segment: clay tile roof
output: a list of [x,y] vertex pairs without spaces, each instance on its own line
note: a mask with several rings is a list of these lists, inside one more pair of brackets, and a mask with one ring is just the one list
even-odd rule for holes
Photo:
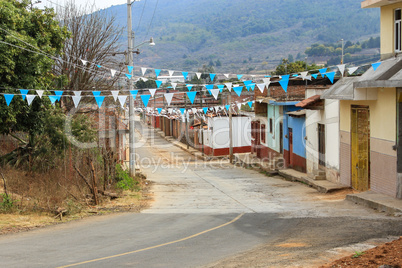
[[303,108],[305,107],[313,104],[319,101],[320,101],[320,95],[315,95],[309,98],[305,99],[302,101],[296,104],[296,105],[294,106]]

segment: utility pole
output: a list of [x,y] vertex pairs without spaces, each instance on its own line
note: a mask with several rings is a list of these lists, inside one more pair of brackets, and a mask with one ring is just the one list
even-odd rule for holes
[[[134,100],[130,92],[129,101],[129,172],[131,177],[135,177],[136,173],[135,166],[135,121],[134,104]],[[133,59],[133,43],[132,20],[132,15],[131,4],[132,6],[131,0],[127,0],[127,17],[128,49],[127,53],[128,57],[128,61],[129,65],[134,66]],[[129,91],[133,90],[133,83],[132,79],[129,79]]]
[[230,105],[229,110],[229,159],[231,164],[233,164],[233,138],[232,121],[231,96],[231,91],[229,91],[228,105]]

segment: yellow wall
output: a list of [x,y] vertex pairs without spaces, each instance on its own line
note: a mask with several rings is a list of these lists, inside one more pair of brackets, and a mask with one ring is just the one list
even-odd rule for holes
[[371,131],[370,135],[371,137],[385,140],[394,141],[396,140],[396,88],[378,88],[378,100],[374,101],[340,101],[340,130],[350,132],[351,124],[351,105],[365,105],[369,106],[370,112],[370,127]]
[[394,25],[394,10],[398,8],[402,8],[402,3],[395,3],[397,4],[388,5],[381,7],[381,54],[395,53],[394,52],[394,31],[393,33]]

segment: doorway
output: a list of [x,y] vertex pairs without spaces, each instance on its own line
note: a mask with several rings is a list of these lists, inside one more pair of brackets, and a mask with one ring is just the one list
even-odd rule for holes
[[326,164],[325,163],[325,125],[323,124],[318,124],[318,146],[319,160],[319,164],[320,168],[324,168]]

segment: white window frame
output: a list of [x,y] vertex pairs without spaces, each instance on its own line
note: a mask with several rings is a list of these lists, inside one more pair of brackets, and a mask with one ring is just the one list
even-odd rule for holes
[[402,15],[402,10],[400,9],[395,9],[394,12],[394,48],[395,52],[402,52],[402,48],[401,35],[402,31],[401,30],[402,23],[401,18],[397,20],[396,17],[396,12],[399,11],[401,12],[401,17]]

